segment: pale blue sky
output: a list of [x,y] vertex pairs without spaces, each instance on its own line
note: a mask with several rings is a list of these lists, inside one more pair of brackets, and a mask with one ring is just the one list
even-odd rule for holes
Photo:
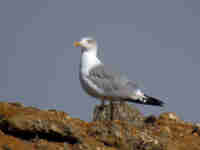
[[63,110],[74,117],[78,117],[84,120],[90,120],[94,105],[99,103],[97,100],[86,95],[82,90],[79,83],[78,74],[80,55],[79,49],[72,47],[73,40],[78,40],[84,36],[93,36],[98,40],[100,49],[99,54],[104,63],[125,74],[131,79],[140,83],[143,90],[149,95],[158,97],[167,103],[166,107],[163,110],[157,107],[138,105],[136,106],[145,114],[158,114],[164,111],[176,112],[182,118],[186,120],[198,121],[200,98],[199,99],[200,74],[200,1],[196,0],[150,0],[135,0],[119,1],[113,0],[109,1],[105,0],[98,1],[84,0],[69,0],[65,1],[61,0],[26,0],[10,1],[2,0],[0,3],[0,66],[1,70],[0,81],[0,96],[24,96],[24,99],[17,99],[17,101],[42,108],[47,108]]

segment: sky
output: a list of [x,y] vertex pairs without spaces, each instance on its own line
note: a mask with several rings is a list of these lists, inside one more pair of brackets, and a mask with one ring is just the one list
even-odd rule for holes
[[81,89],[78,76],[80,59],[80,49],[73,47],[73,42],[85,36],[93,36],[98,42],[100,59],[107,65],[118,71],[123,73],[130,79],[138,82],[143,91],[164,101],[167,105],[163,108],[140,105],[136,105],[144,115],[157,115],[163,112],[176,112],[178,116],[187,121],[199,122],[199,109],[200,101],[199,95],[200,83],[200,12],[200,0],[130,0],[123,1],[115,0],[103,0],[99,1],[95,0],[33,0],[35,1],[27,0],[0,0],[0,67],[1,71],[0,78],[0,101],[18,101],[23,103],[28,106],[34,106],[43,109],[55,109],[64,111],[73,117],[85,120],[91,120],[93,110],[95,105],[100,103],[98,100],[89,96]]

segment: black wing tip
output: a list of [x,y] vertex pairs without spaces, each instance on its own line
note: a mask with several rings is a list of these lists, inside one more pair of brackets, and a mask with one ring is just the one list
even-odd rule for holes
[[141,104],[148,105],[156,106],[163,107],[165,106],[165,103],[162,101],[155,98],[151,97],[147,95],[143,95],[146,97],[145,100],[145,101],[138,100],[128,99],[123,99],[129,102]]
[[162,101],[155,98],[151,97],[147,95],[145,95],[147,98],[146,104],[157,106],[164,107],[165,103]]

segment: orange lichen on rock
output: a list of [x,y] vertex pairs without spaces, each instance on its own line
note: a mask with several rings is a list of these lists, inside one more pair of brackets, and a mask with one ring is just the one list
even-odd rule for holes
[[189,148],[191,150],[200,150],[200,127],[198,124],[194,124],[190,122],[185,122],[178,117],[175,113],[164,113],[157,117],[153,115],[146,117],[141,114],[138,109],[127,104],[116,104],[114,117],[116,120],[110,122],[109,117],[104,115],[109,113],[109,107],[106,105],[103,109],[98,106],[95,109],[95,114],[92,122],[87,122],[77,118],[73,118],[63,111],[51,110],[42,110],[32,107],[25,107],[23,104],[17,103],[0,102],[0,150],[35,150],[39,149],[52,150],[56,149],[63,150],[69,149],[70,150],[132,150],[130,149],[139,150],[184,150]]

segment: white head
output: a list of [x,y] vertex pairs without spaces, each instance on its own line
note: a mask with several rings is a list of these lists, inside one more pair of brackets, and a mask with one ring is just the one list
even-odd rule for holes
[[82,54],[84,52],[88,52],[95,53],[96,55],[97,51],[97,44],[96,40],[92,39],[94,38],[89,37],[85,37],[83,38],[79,41],[75,41],[74,44],[75,47],[81,47]]

